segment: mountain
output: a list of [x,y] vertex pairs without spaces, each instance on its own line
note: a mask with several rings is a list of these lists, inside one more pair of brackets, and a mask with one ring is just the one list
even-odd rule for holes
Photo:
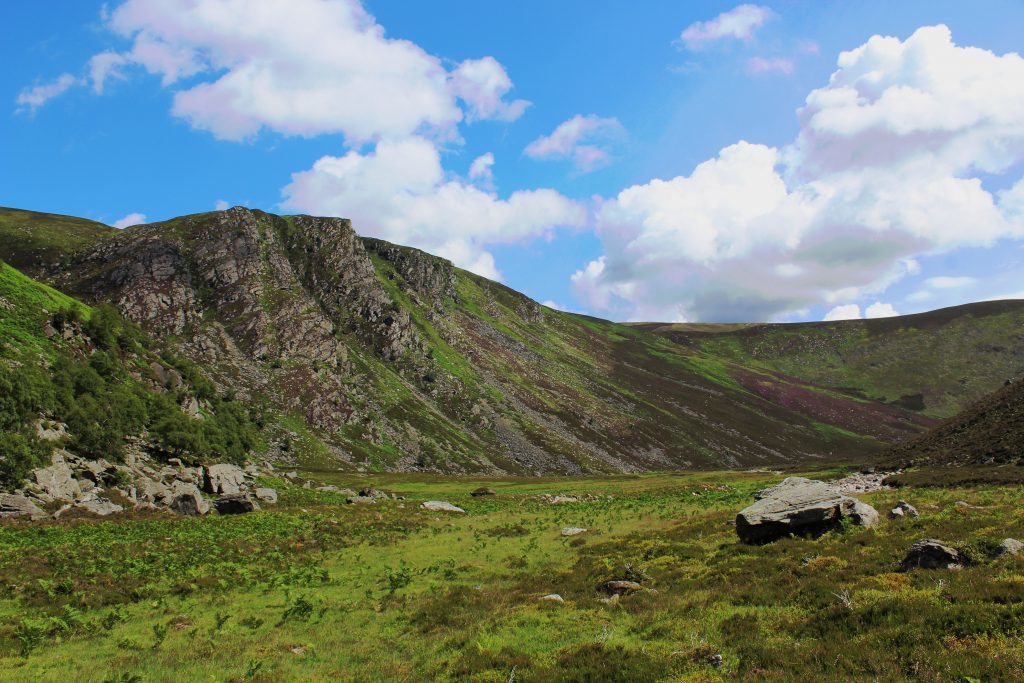
[[[1022,302],[975,306],[926,324],[906,320],[696,330],[663,325],[625,325],[549,309],[503,286],[454,267],[450,262],[417,250],[358,236],[347,219],[274,215],[237,207],[117,231],[89,221],[16,210],[0,210],[0,258],[87,305],[109,303],[147,332],[161,348],[193,363],[218,389],[259,413],[269,456],[310,467],[458,472],[563,473],[629,471],[691,467],[741,467],[822,460],[856,461],[936,425],[939,418],[1018,372],[1024,353]],[[967,347],[986,356],[986,366],[953,355]],[[924,348],[936,350],[926,358],[887,357]]]

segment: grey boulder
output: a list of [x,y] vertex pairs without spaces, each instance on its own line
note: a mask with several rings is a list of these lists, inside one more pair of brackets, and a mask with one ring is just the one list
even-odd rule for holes
[[246,485],[245,479],[246,475],[244,470],[234,464],[221,463],[204,467],[204,491],[213,494],[239,494]]
[[32,519],[41,519],[46,517],[46,513],[35,504],[32,500],[24,496],[13,494],[0,493],[0,517],[11,517],[26,516]]
[[865,527],[873,526],[878,520],[878,513],[874,508],[852,497],[843,494],[835,487],[825,482],[798,477],[789,477],[779,484],[755,493],[756,502],[740,511],[736,519],[736,530],[741,541],[745,543],[765,543],[790,534],[813,534],[822,533],[838,526],[845,517],[853,523]]
[[168,507],[179,514],[186,516],[200,516],[205,514],[209,511],[210,505],[202,496],[198,489],[193,485],[190,489],[186,489],[178,492],[170,501]]
[[254,494],[259,501],[273,504],[277,504],[278,496],[276,490],[271,488],[256,488]]
[[1006,555],[1013,556],[1019,555],[1024,549],[1024,543],[1016,539],[1008,538],[1001,542],[997,551],[997,556],[1001,557]]
[[966,559],[960,551],[946,545],[941,541],[934,539],[922,539],[913,544],[901,564],[901,569],[905,571],[916,569],[953,569],[961,567],[966,563]]
[[446,501],[426,501],[421,504],[422,508],[429,511],[457,513],[465,513],[465,510]]
[[246,494],[224,494],[214,501],[214,507],[218,513],[223,515],[234,514],[245,514],[259,509],[259,507],[253,499]]

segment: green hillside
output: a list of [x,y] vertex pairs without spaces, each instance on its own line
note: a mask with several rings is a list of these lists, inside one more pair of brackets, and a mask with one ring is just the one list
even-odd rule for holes
[[95,221],[69,216],[0,207],[0,256],[16,268],[31,274],[36,274],[60,264],[61,260],[74,251],[91,245],[104,238],[118,232],[114,228]]

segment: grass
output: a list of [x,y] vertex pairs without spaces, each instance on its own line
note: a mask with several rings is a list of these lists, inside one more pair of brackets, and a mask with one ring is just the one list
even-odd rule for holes
[[0,261],[0,355],[38,354],[52,359],[54,348],[43,333],[44,325],[56,311],[77,307],[87,319],[90,308],[50,287],[29,278],[7,263]]
[[62,262],[74,250],[86,248],[117,232],[115,229],[95,221],[75,217],[0,207],[0,259],[4,259],[19,269],[34,272],[40,268]]
[[[369,485],[407,496],[407,500],[346,507],[339,495],[273,481],[282,495],[278,507],[241,517],[177,518],[147,513],[119,520],[0,524],[0,678],[7,680],[313,680],[447,681],[1010,680],[1024,676],[1024,563],[987,554],[1003,537],[1024,535],[1019,489],[988,485],[956,489],[918,488],[863,496],[883,512],[900,495],[921,510],[921,518],[883,522],[876,530],[848,530],[814,539],[790,538],[765,546],[740,546],[729,523],[755,490],[778,479],[769,474],[736,472],[579,478],[444,479],[425,475],[322,475],[331,483],[358,488]],[[897,572],[905,548],[923,536],[960,544],[977,562],[959,572]],[[607,579],[631,577],[651,589],[607,604],[596,587]],[[417,507],[422,499],[448,499],[467,510],[465,517],[426,512]],[[579,502],[550,506],[538,494],[577,494]],[[562,539],[558,530],[569,525],[589,528],[583,536]],[[468,493],[481,484],[496,489],[497,496],[473,498]],[[538,596],[558,592],[565,603],[539,602]]]

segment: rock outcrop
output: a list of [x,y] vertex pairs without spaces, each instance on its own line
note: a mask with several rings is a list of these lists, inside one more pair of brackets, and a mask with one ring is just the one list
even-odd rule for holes
[[764,543],[792,534],[818,534],[837,527],[845,517],[858,526],[869,527],[877,523],[879,514],[870,506],[852,497],[843,494],[835,487],[825,482],[798,477],[789,477],[779,484],[756,493],[757,502],[740,511],[736,519],[736,529],[740,540],[746,543]]
[[905,571],[916,569],[955,569],[964,566],[967,562],[965,556],[957,549],[947,546],[941,541],[934,539],[923,539],[914,543],[908,551],[901,564],[901,569]]

